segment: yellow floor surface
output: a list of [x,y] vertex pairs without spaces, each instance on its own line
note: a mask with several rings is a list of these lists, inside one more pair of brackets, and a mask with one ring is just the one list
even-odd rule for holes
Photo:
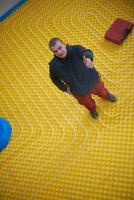
[[[133,31],[121,45],[114,44],[105,40],[104,35],[106,31],[116,18],[121,18],[134,23],[134,0],[112,0],[108,1],[104,0],[58,0],[52,0],[48,1],[42,0],[30,0],[21,7],[0,24],[0,116],[8,119],[12,125],[13,130],[11,139],[7,148],[0,153],[0,200],[134,200],[134,88],[134,42]],[[49,70],[48,63],[52,56],[51,52],[48,49],[48,42],[53,37],[60,37],[65,43],[72,44],[79,44],[91,49],[94,53],[95,58],[94,62],[107,88],[118,97],[118,103],[111,103],[94,96],[99,114],[99,120],[92,119],[87,109],[77,103],[77,102],[71,95],[62,93],[52,83],[49,77]]]

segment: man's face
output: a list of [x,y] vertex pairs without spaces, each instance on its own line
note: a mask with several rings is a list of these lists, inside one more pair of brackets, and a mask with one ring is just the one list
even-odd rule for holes
[[51,47],[50,46],[50,50],[54,53],[54,55],[60,58],[65,58],[67,56],[67,52],[66,45],[62,43],[59,41],[57,41],[55,45]]

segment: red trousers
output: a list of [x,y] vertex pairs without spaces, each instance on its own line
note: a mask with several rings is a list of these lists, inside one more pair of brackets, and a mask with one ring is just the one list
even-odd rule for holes
[[104,83],[102,82],[100,78],[99,78],[96,84],[93,88],[87,95],[83,96],[78,96],[73,94],[73,96],[77,99],[80,104],[85,106],[88,110],[93,111],[96,109],[96,105],[95,102],[91,96],[91,94],[98,95],[100,97],[105,98],[109,95],[109,91],[104,87]]

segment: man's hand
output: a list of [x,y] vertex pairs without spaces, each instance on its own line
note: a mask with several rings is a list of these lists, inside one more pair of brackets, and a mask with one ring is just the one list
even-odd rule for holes
[[72,94],[72,91],[71,93],[70,88],[71,87],[67,86],[67,92],[68,94]]
[[85,58],[87,57],[83,56],[83,63],[89,68],[94,68],[94,64],[93,63],[90,59],[91,58]]

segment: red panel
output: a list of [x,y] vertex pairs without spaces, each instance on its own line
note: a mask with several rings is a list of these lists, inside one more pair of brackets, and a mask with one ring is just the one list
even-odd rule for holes
[[117,44],[120,44],[127,36],[131,31],[133,27],[133,24],[129,22],[118,18],[118,20],[117,18],[107,31],[104,37],[105,37],[105,39],[109,40]]

